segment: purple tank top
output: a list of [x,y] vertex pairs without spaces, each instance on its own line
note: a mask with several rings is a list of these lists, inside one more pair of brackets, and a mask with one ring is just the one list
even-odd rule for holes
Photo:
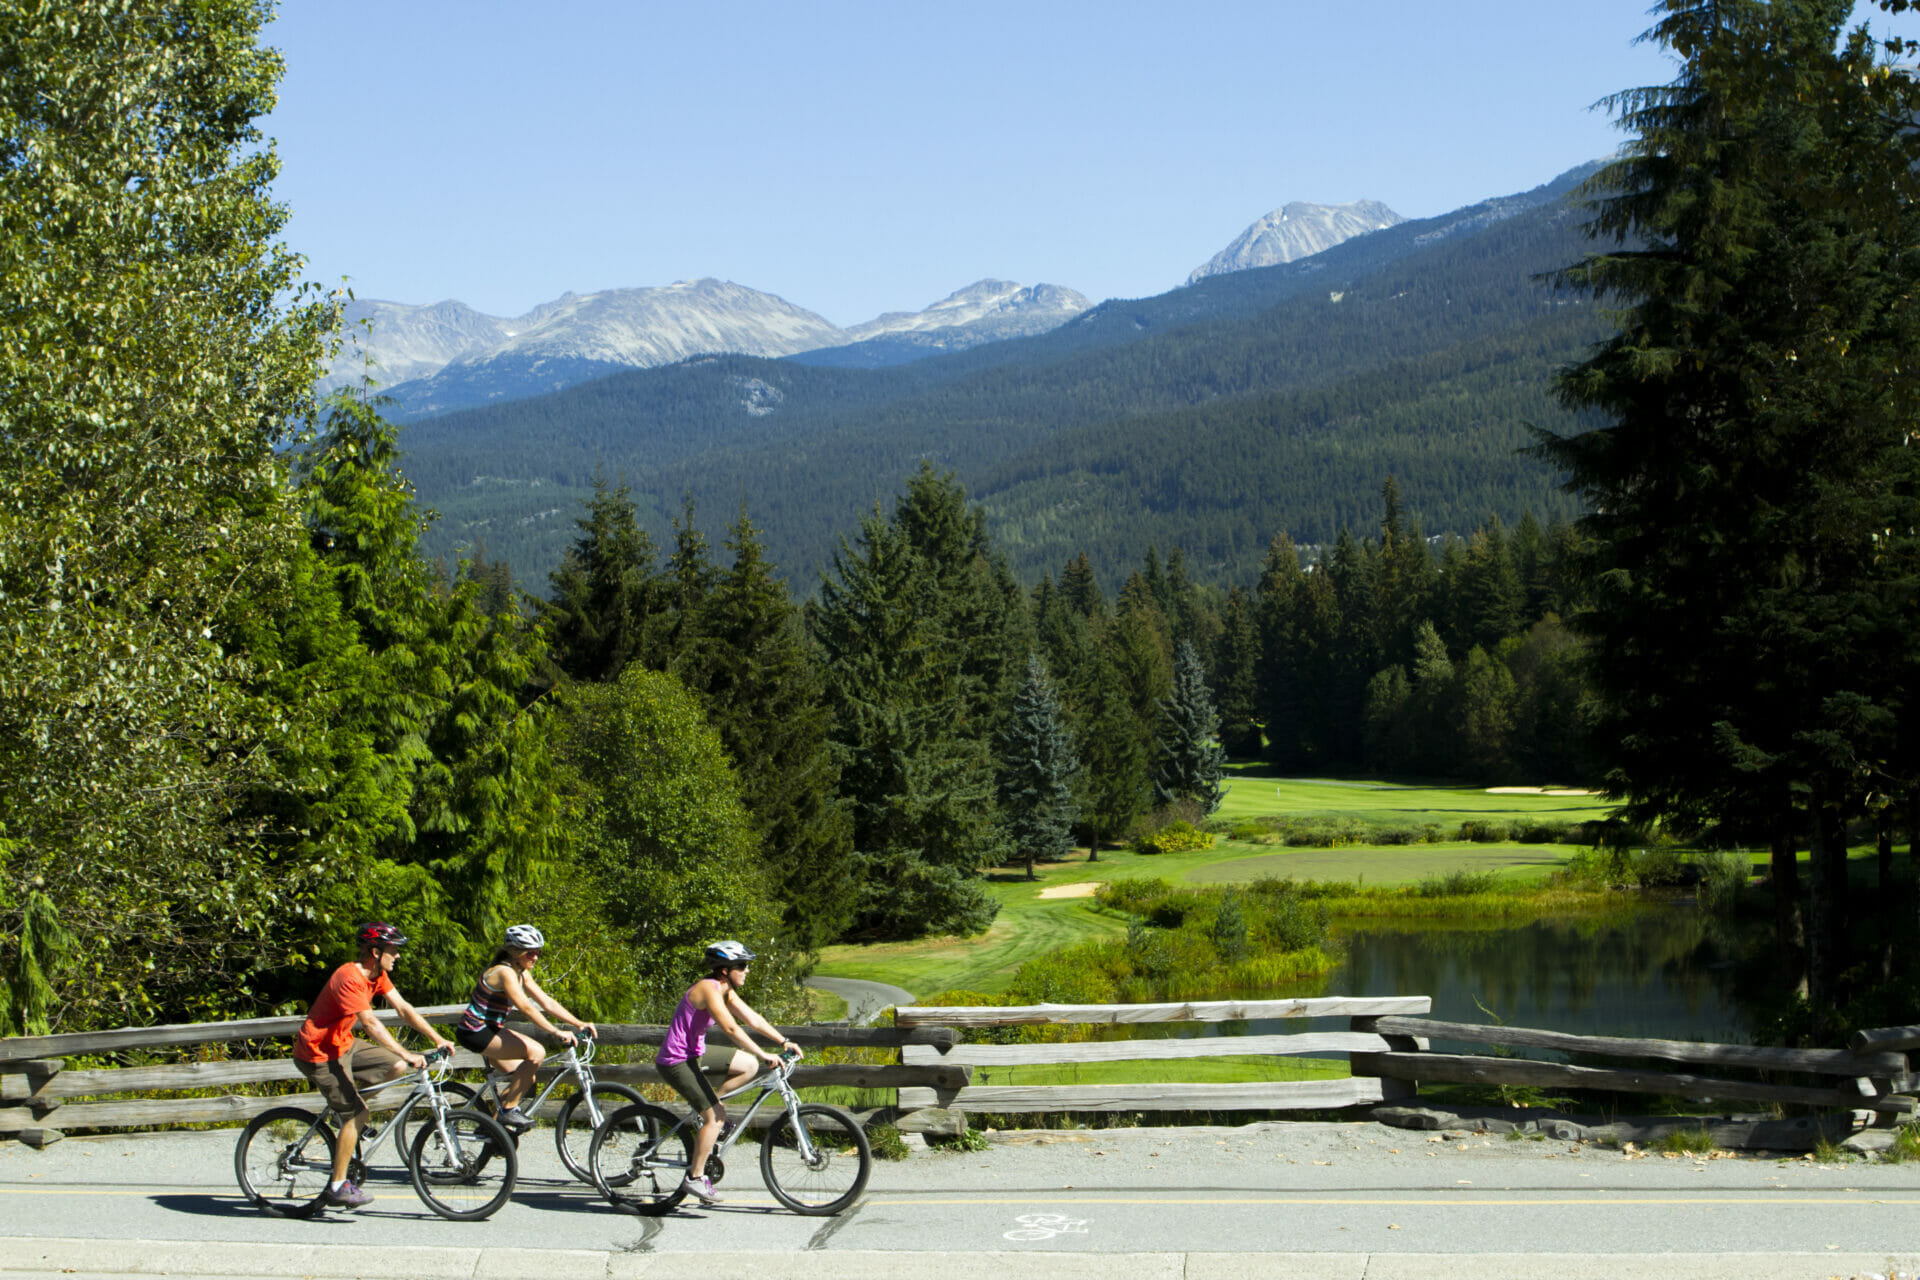
[[685,1062],[699,1058],[705,1052],[705,1033],[715,1020],[710,1014],[684,997],[676,1010],[656,1059],[656,1064],[669,1065]]

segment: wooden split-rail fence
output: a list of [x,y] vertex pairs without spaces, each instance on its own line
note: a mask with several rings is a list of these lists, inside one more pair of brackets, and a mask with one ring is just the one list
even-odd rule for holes
[[[1074,1006],[899,1007],[893,1027],[792,1026],[782,1032],[805,1047],[839,1046],[897,1051],[897,1064],[802,1063],[795,1084],[895,1091],[895,1104],[864,1109],[862,1118],[910,1132],[961,1134],[968,1113],[1017,1114],[1072,1112],[1259,1112],[1340,1109],[1414,1099],[1422,1082],[1601,1090],[1870,1112],[1889,1124],[1914,1115],[1919,1026],[1859,1032],[1848,1049],[1816,1050],[1596,1036],[1432,1020],[1428,996],[1401,996]],[[259,1056],[135,1066],[68,1066],[67,1058],[159,1054],[195,1047],[290,1037],[303,1020],[285,1017],[0,1039],[0,1137],[42,1145],[70,1131],[160,1128],[179,1124],[236,1123],[289,1100],[320,1107],[317,1094],[259,1096],[238,1090],[301,1079],[287,1056]],[[1257,1056],[1345,1057],[1350,1076],[1283,1081],[1123,1084],[973,1084],[974,1069]],[[1255,1034],[1242,1031],[1177,1038],[1112,1038],[1011,1044],[968,1041],[966,1032],[1009,1027],[1092,1024],[1110,1027],[1297,1022],[1344,1019],[1345,1028]],[[634,1084],[659,1081],[651,1062],[600,1062],[593,1064],[597,1078]],[[602,1025],[601,1045],[658,1045],[664,1026]],[[1434,1053],[1435,1040],[1497,1047],[1507,1054]],[[1510,1056],[1513,1050],[1551,1051],[1576,1060],[1565,1062]],[[450,1021],[463,1005],[421,1010],[433,1022]],[[461,1051],[454,1065],[477,1069],[478,1056]]]

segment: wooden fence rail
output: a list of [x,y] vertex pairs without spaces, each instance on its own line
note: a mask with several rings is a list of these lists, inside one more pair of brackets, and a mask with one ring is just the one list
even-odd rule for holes
[[[303,1018],[287,1017],[0,1039],[0,1138],[20,1138],[37,1145],[60,1138],[65,1130],[147,1128],[176,1124],[241,1122],[271,1107],[291,1103],[320,1108],[316,1093],[259,1095],[228,1092],[208,1097],[112,1097],[302,1081],[290,1057],[277,1057],[110,1068],[68,1068],[64,1057],[134,1050],[154,1050],[287,1037],[297,1030]],[[797,1086],[894,1090],[904,1085],[929,1087],[950,1093],[965,1087],[971,1068],[957,1063],[882,1064],[803,1063],[793,1075]],[[898,1029],[808,1025],[781,1028],[788,1037],[806,1047],[952,1048],[960,1039],[953,1028]],[[885,1110],[884,1117],[908,1131],[960,1132],[965,1122],[959,1115],[922,1107],[908,1117]],[[665,1037],[666,1026],[628,1024],[601,1026],[600,1045],[656,1045]],[[660,1083],[659,1071],[649,1062],[620,1063],[596,1061],[593,1068],[596,1078],[631,1084]],[[428,1021],[445,1024],[460,1015],[464,1004],[421,1008]],[[459,1049],[453,1059],[455,1068],[478,1069],[485,1065],[478,1055]],[[551,1045],[556,1039],[514,1020],[509,1025]],[[376,1109],[399,1102],[401,1090],[370,1098]],[[381,1011],[382,1022],[397,1024],[392,1011]],[[558,1101],[547,1103],[547,1119],[557,1112]]]
[[[1763,1101],[1876,1112],[1888,1119],[1914,1114],[1916,1076],[1907,1051],[1920,1049],[1920,1026],[1857,1032],[1848,1050],[1814,1050],[1597,1036],[1429,1019],[1428,996],[1398,996],[1074,1006],[900,1007],[894,1027],[794,1026],[781,1031],[805,1047],[841,1046],[898,1050],[899,1064],[802,1064],[796,1084],[896,1091],[897,1105],[865,1112],[909,1131],[961,1132],[966,1112],[1245,1111],[1346,1108],[1414,1097],[1421,1082],[1514,1085],[1641,1092],[1700,1099]],[[65,1057],[285,1037],[298,1028],[301,1018],[274,1018],[0,1039],[0,1135],[43,1144],[67,1129],[145,1128],[187,1123],[233,1123],[290,1100],[319,1107],[316,1094],[261,1096],[230,1092],[204,1098],[112,1096],[280,1084],[301,1079],[289,1058],[276,1057],[124,1067],[67,1067]],[[972,1084],[974,1068],[1303,1055],[1346,1057],[1351,1076],[1297,1081],[1083,1085]],[[1164,1026],[1169,1024],[1307,1020],[1345,1018],[1346,1028],[1039,1044],[967,1043],[965,1029],[1049,1025]],[[1434,1040],[1556,1052],[1579,1061],[1432,1052]],[[667,1028],[653,1024],[601,1027],[601,1045],[658,1045]],[[657,1083],[658,1072],[644,1062],[593,1064],[596,1077],[627,1083]],[[1648,1063],[1761,1073],[1762,1080],[1705,1076]],[[448,1022],[465,1007],[451,1004],[421,1010],[433,1022]],[[461,1050],[454,1065],[477,1069],[479,1057]],[[517,1028],[552,1044],[552,1038],[516,1022]]]
[[[900,1092],[901,1109],[939,1106],[974,1112],[1029,1113],[1068,1111],[1255,1111],[1340,1108],[1372,1104],[1413,1094],[1413,1087],[1393,1079],[1356,1075],[1346,1078],[1238,1083],[1179,1083],[1095,1085],[967,1085],[956,1090],[905,1086]],[[1009,1007],[902,1007],[896,1010],[896,1025],[904,1028],[1025,1026],[1049,1024],[1139,1025],[1343,1017],[1355,1020],[1430,1011],[1430,997],[1410,996],[1076,1006],[1047,1004]],[[944,1061],[966,1066],[1065,1064],[1123,1060],[1195,1058],[1232,1055],[1289,1056],[1376,1052],[1415,1046],[1412,1040],[1391,1040],[1370,1030],[1011,1045],[966,1045],[947,1050],[909,1046],[903,1049],[903,1062],[921,1065]]]

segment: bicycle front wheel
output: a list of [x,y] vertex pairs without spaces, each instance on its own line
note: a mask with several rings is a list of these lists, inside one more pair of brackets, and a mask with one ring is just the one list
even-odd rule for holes
[[253,1118],[244,1128],[235,1147],[235,1171],[242,1192],[250,1203],[269,1215],[279,1217],[307,1217],[318,1211],[330,1180],[335,1136],[325,1117],[295,1106],[273,1108]]
[[638,1091],[626,1085],[608,1082],[595,1082],[591,1090],[593,1107],[588,1107],[588,1093],[577,1089],[562,1106],[557,1118],[555,1134],[558,1152],[564,1165],[575,1178],[590,1183],[594,1182],[590,1166],[590,1150],[594,1130],[613,1112],[631,1104],[643,1103],[644,1099]]
[[860,1124],[849,1114],[827,1104],[810,1103],[799,1105],[796,1113],[784,1113],[776,1118],[763,1139],[760,1161],[764,1182],[778,1201],[798,1214],[820,1216],[842,1212],[858,1198],[870,1175],[872,1159],[869,1142]]
[[447,1112],[443,1125],[429,1118],[417,1131],[409,1159],[409,1171],[418,1197],[436,1214],[453,1220],[479,1220],[490,1216],[510,1199],[517,1176],[517,1152],[507,1132],[497,1121],[478,1111],[462,1109]]
[[589,1166],[594,1184],[616,1208],[649,1216],[667,1213],[687,1195],[684,1180],[693,1158],[694,1134],[691,1125],[680,1125],[676,1117],[661,1107],[642,1102],[624,1107],[610,1114],[594,1133],[589,1150]]
[[[434,1111],[431,1097],[423,1092],[414,1096],[404,1108],[395,1114],[390,1123],[394,1127],[395,1151],[403,1160],[410,1150],[418,1125],[432,1125]],[[474,1107],[477,1092],[467,1084],[450,1080],[440,1083],[439,1088],[452,1108]]]

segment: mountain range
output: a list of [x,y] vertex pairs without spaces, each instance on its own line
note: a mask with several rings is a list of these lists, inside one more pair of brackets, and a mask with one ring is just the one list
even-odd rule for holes
[[423,545],[446,559],[483,549],[536,591],[559,560],[596,482],[625,483],[657,540],[690,497],[701,533],[718,545],[726,523],[744,509],[763,533],[768,553],[806,593],[875,503],[886,504],[921,463],[953,472],[982,506],[1017,573],[1031,582],[1084,549],[1112,584],[1152,545],[1181,548],[1196,579],[1248,582],[1277,530],[1309,544],[1372,528],[1389,474],[1427,533],[1467,533],[1484,520],[1575,514],[1552,471],[1526,454],[1531,428],[1563,431],[1577,424],[1555,401],[1552,375],[1606,332],[1605,313],[1581,294],[1556,291],[1550,277],[1589,251],[1577,189],[1592,165],[1532,189],[1375,230],[1290,262],[1211,275],[1152,298],[1106,301],[1049,330],[875,367],[739,354],[701,354],[667,366],[616,372],[561,391],[418,420],[402,436],[407,475],[440,516]]
[[[969,285],[917,312],[893,312],[845,329],[778,296],[717,279],[705,278],[658,287],[613,289],[581,295],[569,292],[514,319],[486,315],[454,300],[419,307],[391,301],[351,301],[346,310],[348,340],[318,386],[323,393],[371,376],[394,402],[390,412],[402,420],[544,394],[630,368],[650,368],[709,353],[799,357],[811,365],[873,369],[1050,331],[1092,308],[1089,298],[1067,287],[989,279]],[[1293,203],[1266,216],[1194,274],[1212,274],[1285,262],[1401,220],[1385,205],[1364,201],[1338,207]]]

